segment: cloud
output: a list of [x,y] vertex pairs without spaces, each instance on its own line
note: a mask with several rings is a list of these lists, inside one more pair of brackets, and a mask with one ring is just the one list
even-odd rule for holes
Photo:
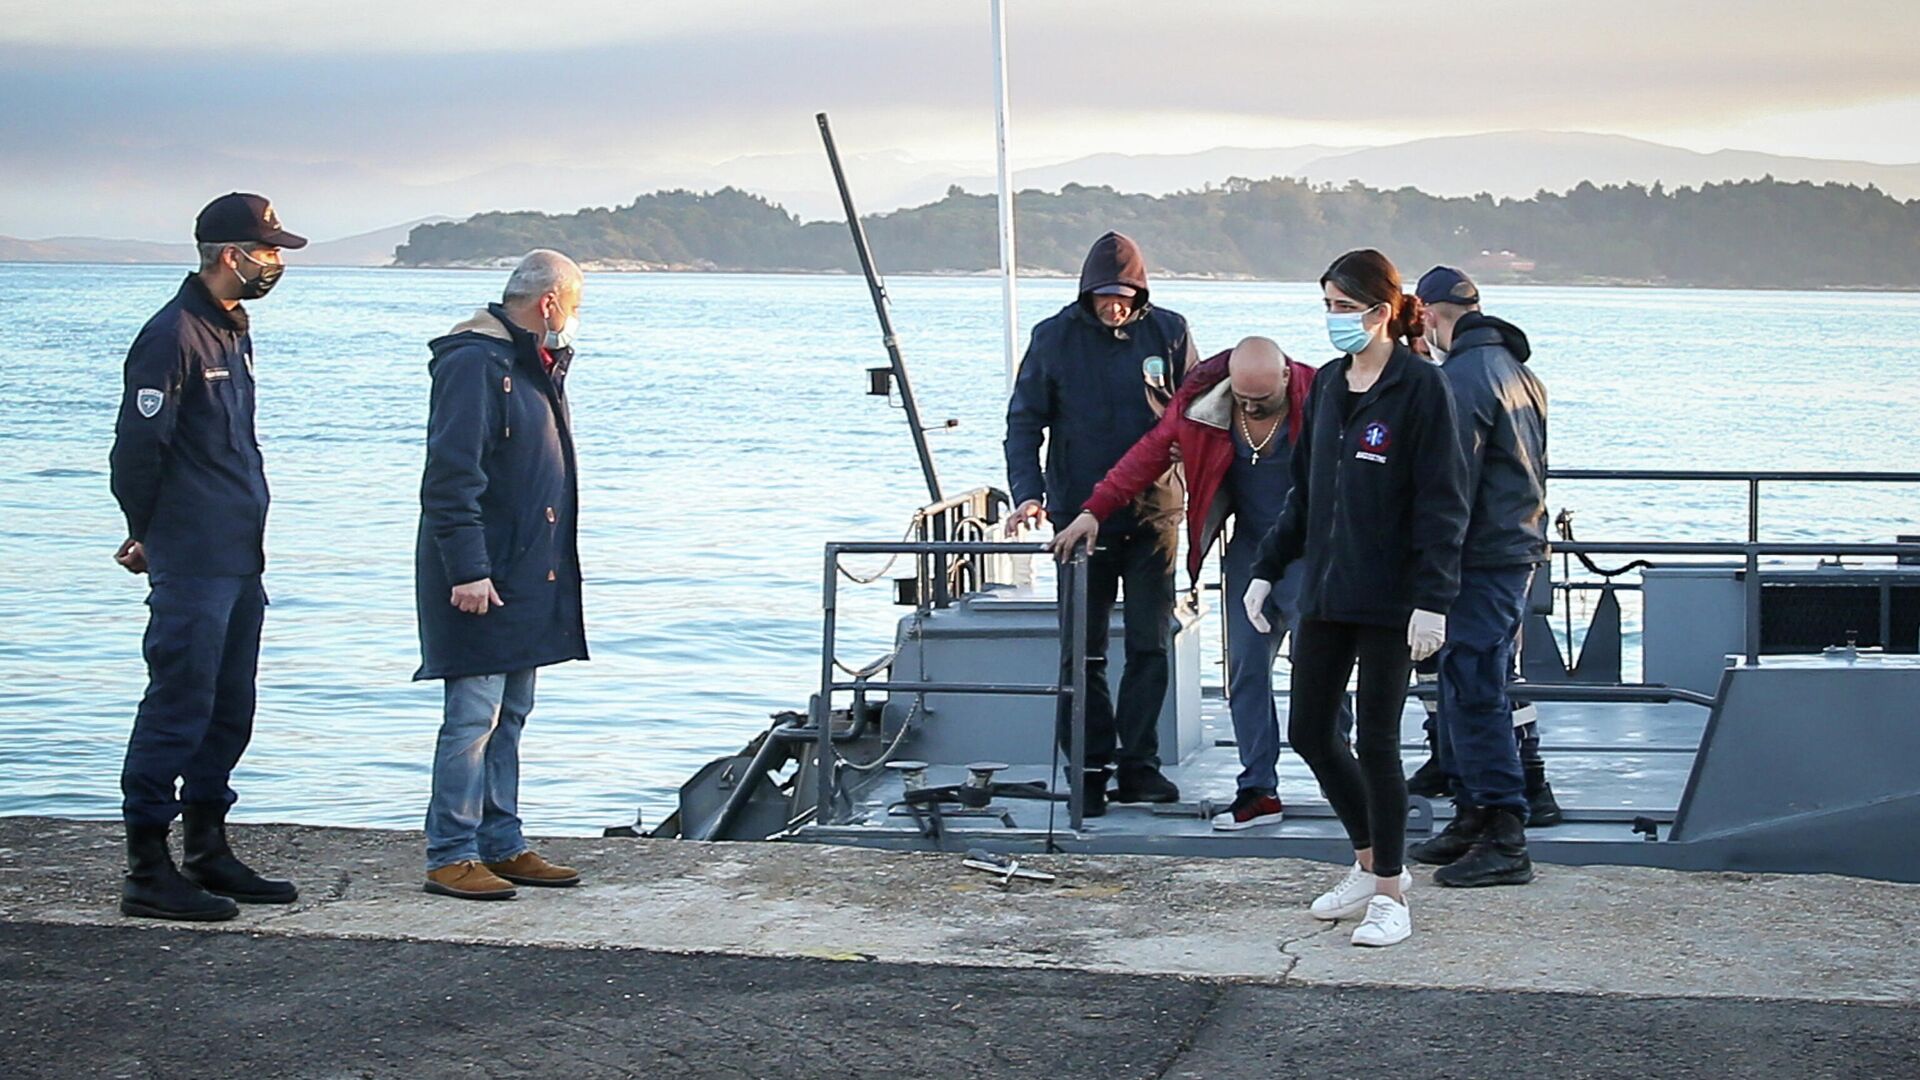
[[[422,214],[465,210],[451,194],[475,174],[550,171],[557,179],[547,209],[571,209],[569,198],[625,199],[656,180],[684,179],[727,157],[814,152],[813,111],[828,108],[848,146],[983,163],[992,155],[987,4],[833,2],[468,3],[424,5],[359,0],[274,6],[205,0],[199,3],[10,4],[0,15],[0,153],[10,164],[0,186],[0,232],[114,231],[171,237],[180,214],[155,200],[198,206],[208,193],[249,182],[291,184],[342,204],[324,210],[326,227],[348,232]],[[1920,98],[1920,67],[1907,55],[1920,27],[1920,5],[1874,0],[1828,3],[1816,19],[1786,0],[1592,4],[1459,3],[1441,17],[1385,0],[1313,5],[1236,2],[1111,7],[1020,0],[1009,5],[1016,152],[1033,163],[1099,151],[1180,153],[1231,140],[1244,143],[1351,142],[1523,127],[1654,133],[1684,129],[1696,145],[1716,130],[1768,132],[1790,153],[1795,130],[1767,118]],[[1920,132],[1879,132],[1880,156],[1920,159]]]

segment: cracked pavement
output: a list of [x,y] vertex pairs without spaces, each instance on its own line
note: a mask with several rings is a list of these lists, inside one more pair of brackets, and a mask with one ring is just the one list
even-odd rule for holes
[[[539,840],[543,853],[581,868],[587,883],[571,890],[524,889],[513,903],[471,904],[420,893],[420,834],[295,826],[236,826],[242,857],[301,882],[302,900],[211,926],[140,923],[117,915],[120,836],[114,823],[0,817],[0,1035],[15,1075],[312,1076],[654,1075],[663,1067],[691,1076],[1211,1076],[1280,1071],[1303,1053],[1317,1075],[1355,1075],[1398,1066],[1426,1075],[1474,1076],[1554,1062],[1553,1075],[1920,1075],[1920,947],[1907,930],[1920,914],[1920,888],[1844,879],[1547,866],[1533,887],[1462,892],[1416,884],[1414,940],[1386,951],[1350,947],[1350,924],[1319,924],[1303,908],[1338,868],[1302,861],[1063,856],[1032,861],[1060,879],[1001,888],[952,857],[804,845],[716,845],[628,839]],[[1390,1022],[1394,1039],[1366,1039],[1362,1032]]]

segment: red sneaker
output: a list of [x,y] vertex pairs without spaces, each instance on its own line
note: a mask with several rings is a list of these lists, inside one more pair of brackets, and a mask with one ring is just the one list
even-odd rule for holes
[[1277,797],[1253,790],[1241,790],[1228,810],[1212,817],[1213,829],[1220,831],[1237,831],[1257,826],[1277,824],[1283,820],[1283,804]]

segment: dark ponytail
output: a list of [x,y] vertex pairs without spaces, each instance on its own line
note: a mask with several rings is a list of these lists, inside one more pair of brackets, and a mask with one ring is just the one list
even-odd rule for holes
[[1402,279],[1397,269],[1387,257],[1375,249],[1357,249],[1343,254],[1334,261],[1320,279],[1322,287],[1331,284],[1350,297],[1369,306],[1387,305],[1391,309],[1386,331],[1389,337],[1408,343],[1423,334],[1422,307],[1417,297],[1404,291]]

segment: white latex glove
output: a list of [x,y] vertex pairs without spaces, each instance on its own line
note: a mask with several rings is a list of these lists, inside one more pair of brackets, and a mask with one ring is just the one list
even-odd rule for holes
[[1407,639],[1412,659],[1416,662],[1423,661],[1439,651],[1446,641],[1446,615],[1417,609],[1412,612],[1407,631]]
[[1243,603],[1249,622],[1261,634],[1271,633],[1271,626],[1265,615],[1265,608],[1273,590],[1274,582],[1263,579],[1254,579],[1250,583],[1243,597]]

